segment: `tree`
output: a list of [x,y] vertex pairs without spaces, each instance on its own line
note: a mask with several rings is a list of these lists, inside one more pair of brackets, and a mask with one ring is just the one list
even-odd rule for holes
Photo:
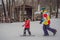
[[59,4],[59,0],[55,0],[57,1],[57,9],[56,18],[58,18],[58,12]]
[[47,0],[49,1],[50,13],[50,18],[51,18],[52,6],[52,0]]
[[2,2],[4,13],[5,18],[6,16],[6,12],[5,5],[3,0],[1,0]]

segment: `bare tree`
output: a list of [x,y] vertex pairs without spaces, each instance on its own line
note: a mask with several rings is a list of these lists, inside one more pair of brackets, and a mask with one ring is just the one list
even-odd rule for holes
[[5,18],[6,17],[6,13],[4,1],[2,0],[1,0],[2,2],[4,13]]
[[58,12],[59,4],[59,0],[55,0],[57,1],[57,9],[56,18],[58,18]]
[[24,16],[25,8],[25,1],[27,0],[23,0],[23,7],[22,14],[24,20]]
[[34,21],[34,0],[32,0],[32,9],[33,7],[32,12],[32,21]]

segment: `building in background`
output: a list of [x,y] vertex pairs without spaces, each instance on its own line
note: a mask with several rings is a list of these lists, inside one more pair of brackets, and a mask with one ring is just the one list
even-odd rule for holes
[[[29,17],[33,21],[33,20],[40,20],[40,11],[39,10],[40,10],[40,8],[44,7],[47,8],[50,11],[50,8],[51,8],[51,10],[55,10],[56,11],[56,7],[57,7],[56,5],[58,4],[55,4],[56,3],[56,0],[52,0],[51,2],[50,0],[5,0],[4,3],[5,4],[6,17],[5,17],[5,22],[13,22],[14,21],[14,22],[18,22],[18,21],[24,21],[24,18],[26,18]],[[4,17],[4,12],[1,10],[0,15],[3,15],[2,17],[0,17],[3,20],[3,18],[2,17]],[[4,22],[4,21],[3,22]]]

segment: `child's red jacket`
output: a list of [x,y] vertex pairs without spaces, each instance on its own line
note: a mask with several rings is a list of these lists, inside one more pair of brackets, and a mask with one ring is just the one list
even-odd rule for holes
[[27,28],[30,28],[30,20],[26,20],[24,25],[26,29]]

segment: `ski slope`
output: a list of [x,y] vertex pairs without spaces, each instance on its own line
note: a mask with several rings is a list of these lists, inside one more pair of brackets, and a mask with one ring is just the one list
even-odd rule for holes
[[[25,37],[20,36],[23,35],[23,29],[25,29],[21,26],[25,23],[24,22],[20,22],[10,23],[0,23],[0,40],[60,40],[60,19],[51,19],[51,28],[53,28],[57,29],[57,33],[54,37],[53,35],[49,30],[49,35],[51,36],[43,36],[42,24],[39,24],[39,21],[35,21],[31,22],[31,31],[32,35],[36,35],[34,36],[25,36],[27,37],[23,36]],[[28,35],[28,33],[26,34]]]

